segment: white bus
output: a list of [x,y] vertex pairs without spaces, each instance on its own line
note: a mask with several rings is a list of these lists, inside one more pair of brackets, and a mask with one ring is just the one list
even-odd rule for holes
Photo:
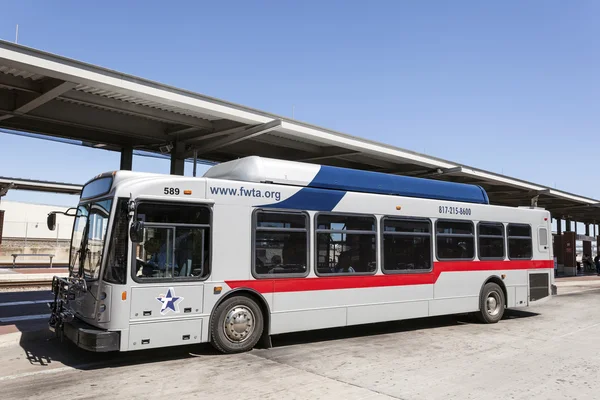
[[[216,165],[199,178],[121,171],[99,175],[84,186],[74,222],[69,279],[55,278],[50,328],[90,351],[126,351],[207,342],[226,353],[248,351],[259,343],[269,346],[271,335],[293,332],[458,313],[474,313],[484,323],[498,323],[506,308],[521,307],[549,297],[553,278],[550,213],[542,209],[490,206],[486,192],[478,186],[255,157],[249,157]],[[55,225],[55,213],[48,216],[48,227]]]

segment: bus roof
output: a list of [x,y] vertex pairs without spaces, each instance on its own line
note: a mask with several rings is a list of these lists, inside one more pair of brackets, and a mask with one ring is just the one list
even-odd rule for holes
[[482,187],[474,185],[387,174],[383,173],[312,164],[266,158],[255,156],[251,156],[215,165],[205,173],[204,177],[248,182],[281,184],[326,189],[382,194],[483,204],[489,204],[489,200],[486,192]]

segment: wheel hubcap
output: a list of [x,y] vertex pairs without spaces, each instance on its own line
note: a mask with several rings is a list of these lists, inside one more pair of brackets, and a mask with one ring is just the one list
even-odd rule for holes
[[486,302],[486,307],[487,313],[491,316],[496,316],[500,313],[501,307],[500,297],[499,293],[498,293],[494,291],[489,293]]
[[254,324],[255,319],[252,310],[245,306],[238,305],[230,309],[230,310],[225,317],[224,324],[224,332],[226,336],[231,342],[238,343],[244,342],[246,340],[251,336],[255,329]]

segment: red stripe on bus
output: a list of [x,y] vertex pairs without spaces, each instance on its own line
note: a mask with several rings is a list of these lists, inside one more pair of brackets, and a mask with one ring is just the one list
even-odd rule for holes
[[554,264],[552,260],[514,260],[510,261],[461,261],[435,262],[433,271],[426,273],[395,274],[362,276],[339,276],[300,278],[289,278],[224,281],[232,289],[241,288],[248,288],[253,289],[260,293],[289,292],[361,288],[434,284],[442,272],[492,271],[543,269],[554,269]]

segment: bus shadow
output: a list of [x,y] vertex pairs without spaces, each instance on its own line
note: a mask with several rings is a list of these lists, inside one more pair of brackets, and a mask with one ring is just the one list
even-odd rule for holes
[[[23,332],[20,343],[29,364],[45,368],[55,364],[67,366],[80,370],[89,370],[155,363],[199,357],[228,357],[219,353],[209,344],[201,344],[128,352],[94,353],[78,348],[66,338],[62,340],[47,331],[44,335],[40,337],[40,332]],[[439,328],[478,324],[470,315],[450,315],[354,326],[292,333],[272,336],[272,344],[274,348],[286,346],[348,339]],[[534,317],[540,314],[527,311],[517,310],[507,310],[503,320],[519,319]]]
[[541,315],[538,313],[532,312],[530,311],[520,310],[508,309],[510,310],[506,310],[503,320],[518,319],[535,317]]
[[50,333],[41,339],[39,335],[31,336],[26,332],[22,335],[20,346],[25,353],[25,357],[30,364],[45,368],[55,365],[71,367],[80,370],[91,370],[170,361],[198,357],[209,357],[221,355],[209,344],[198,344],[194,345],[170,347],[120,353],[119,352],[97,353],[87,351],[79,348],[66,338],[61,339]]
[[[414,331],[465,325],[481,324],[476,318],[468,314],[460,314],[458,315],[452,315],[404,320],[336,328],[324,329],[307,332],[297,332],[278,335],[272,338],[273,347],[277,347],[340,340]],[[527,318],[538,316],[540,314],[532,312],[519,310],[506,310],[503,320],[507,320]]]

